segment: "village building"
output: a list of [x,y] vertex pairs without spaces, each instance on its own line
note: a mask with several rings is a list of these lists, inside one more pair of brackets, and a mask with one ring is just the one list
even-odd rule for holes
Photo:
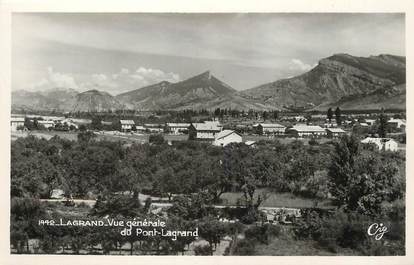
[[110,121],[101,121],[101,124],[107,126],[111,126],[113,123]]
[[322,127],[313,125],[296,125],[286,130],[288,134],[290,134],[296,137],[317,137],[326,136],[327,133],[326,132]]
[[50,196],[50,199],[63,199],[65,196],[65,192],[61,189],[53,189]]
[[392,151],[397,151],[398,149],[398,144],[394,139],[388,138],[379,138],[367,137],[361,141],[361,143],[368,144],[375,144],[378,148],[379,150]]
[[121,127],[121,131],[124,132],[128,132],[132,131],[133,127],[135,126],[135,122],[132,120],[120,120]]
[[18,129],[22,129],[24,126],[25,118],[23,117],[11,117],[11,123],[10,121],[11,127],[11,131],[17,131]]
[[286,129],[286,127],[282,125],[274,123],[275,124],[259,123],[261,124],[257,124],[253,125],[257,134],[261,135],[266,134],[284,134]]
[[376,120],[372,119],[365,119],[365,123],[369,125],[369,126],[373,126],[375,124]]
[[348,125],[354,124],[353,123],[353,121],[351,120],[345,120],[344,119],[343,124]]
[[255,148],[256,146],[256,142],[251,140],[249,140],[245,142],[245,146],[246,145],[250,147]]
[[78,129],[79,127],[77,123],[76,123],[71,119],[65,119],[61,121],[61,123],[66,125],[70,128]]
[[343,129],[339,128],[328,128],[326,129],[327,135],[330,138],[336,138],[341,137],[341,136],[346,134],[346,133]]
[[164,132],[164,127],[166,127],[162,124],[144,124],[144,126],[145,130],[151,133],[160,133]]
[[55,126],[55,122],[51,120],[40,120],[39,119],[38,124],[43,126],[43,127],[47,129],[54,128]]
[[396,129],[399,128],[397,129],[404,127],[406,127],[406,121],[402,119],[397,119],[391,118],[391,119],[387,121],[387,124],[391,127]]
[[241,143],[242,141],[242,136],[239,135],[239,134],[232,130],[224,130],[216,134],[215,139],[213,143],[213,145],[217,146],[221,146],[223,147],[231,143]]
[[140,125],[136,125],[135,127],[137,132],[142,133],[143,133],[147,130],[146,129],[144,126]]
[[176,135],[183,134],[188,132],[188,129],[190,125],[190,123],[166,123],[166,125],[165,129],[166,133],[168,133]]
[[294,119],[296,122],[305,122],[308,120],[303,116],[295,116]]
[[211,121],[204,121],[203,123],[209,126],[215,126],[219,128],[221,130],[222,130],[222,126],[218,120],[215,120]]
[[221,131],[222,131],[222,127],[218,123],[214,122],[206,122],[202,123],[192,123],[189,127],[189,139],[192,140],[214,140],[217,134]]
[[337,123],[335,122],[327,122],[322,125],[326,128],[330,128],[337,127]]

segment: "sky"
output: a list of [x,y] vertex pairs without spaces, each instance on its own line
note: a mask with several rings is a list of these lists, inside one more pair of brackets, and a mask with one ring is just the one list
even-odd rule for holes
[[93,89],[102,90],[114,95],[163,81],[178,82],[209,70],[213,75],[238,90],[248,89],[266,83],[301,74],[316,66],[319,60],[337,53],[346,53],[356,56],[368,56],[382,54],[391,54],[405,56],[405,14],[389,13],[385,14],[365,13],[214,13],[207,14],[187,13],[14,13],[12,17],[12,90],[40,91],[58,87],[71,88],[81,92]]

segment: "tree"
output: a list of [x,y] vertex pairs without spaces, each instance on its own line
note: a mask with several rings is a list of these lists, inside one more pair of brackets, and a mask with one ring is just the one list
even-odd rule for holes
[[46,216],[45,210],[42,206],[39,200],[34,199],[26,197],[27,198],[11,198],[11,207],[10,211],[11,215],[10,220],[11,225],[10,230],[10,238],[11,242],[20,254],[23,250],[26,246],[26,252],[30,251],[29,250],[29,238],[39,238],[42,234],[42,228],[38,225],[38,221],[42,219]]
[[306,114],[305,117],[308,125],[309,124],[312,122],[312,117],[311,113]]
[[156,145],[160,145],[164,143],[165,142],[164,137],[162,134],[151,134],[149,137],[149,143],[156,144]]
[[219,117],[221,113],[221,112],[220,108],[216,108],[214,112],[214,116],[217,117]]
[[381,206],[384,201],[392,201],[402,197],[404,188],[401,183],[397,166],[392,159],[382,157],[383,155],[376,150],[368,150],[370,149],[361,150],[358,140],[353,136],[344,136],[335,146],[335,150],[332,162],[329,168],[329,188],[332,195],[333,195],[338,206],[342,206],[349,211],[358,211],[364,214],[378,214],[381,210]]
[[334,199],[338,206],[344,206],[348,205],[349,201],[349,183],[351,179],[355,176],[356,172],[356,162],[358,158],[360,151],[359,141],[354,135],[350,136],[345,135],[339,140],[341,141],[335,143],[335,151],[332,158],[331,164],[328,169],[329,183],[329,188],[331,193],[334,197]]
[[92,131],[86,131],[82,132],[83,131],[79,132],[77,136],[78,142],[82,143],[87,144],[93,139],[97,137],[96,136]]
[[199,227],[199,232],[200,236],[206,240],[209,244],[211,252],[210,255],[212,255],[213,251],[220,242],[225,233],[225,229],[222,223],[217,220],[216,220],[212,218],[208,217],[201,220],[200,221],[198,225]]
[[207,166],[204,171],[204,177],[202,180],[202,187],[207,190],[207,192],[211,195],[214,202],[220,202],[220,196],[225,192],[230,190],[232,184],[231,179],[226,176],[223,169],[223,164],[221,160],[211,159],[212,160],[202,164],[208,165]]
[[97,116],[94,116],[92,119],[91,125],[91,129],[94,130],[102,130],[102,121],[101,117]]
[[151,163],[150,150],[149,145],[133,145],[127,149],[124,160],[121,162],[118,171],[118,175],[114,183],[117,183],[116,186],[118,190],[123,191],[127,190],[131,192],[135,198],[138,198],[141,191],[150,187],[151,185],[150,179],[153,171],[155,167],[154,163]]
[[330,123],[333,117],[333,113],[332,108],[329,108],[327,112],[327,118],[329,121]]
[[385,112],[382,112],[379,117],[379,121],[378,132],[379,137],[384,138],[386,137],[388,128],[387,119],[387,118],[384,113]]
[[29,130],[36,130],[37,128],[37,120],[35,117],[32,122],[28,117],[26,117],[24,123],[24,127],[28,129]]
[[120,215],[124,217],[137,217],[142,211],[142,206],[139,200],[137,200],[132,197],[121,195],[117,195],[111,196],[106,200],[101,197],[99,197],[94,207],[91,212],[92,215],[102,217],[108,215],[112,217],[116,217],[116,216]]
[[335,117],[337,125],[340,125],[342,121],[341,115],[341,111],[339,107],[337,107],[335,111]]

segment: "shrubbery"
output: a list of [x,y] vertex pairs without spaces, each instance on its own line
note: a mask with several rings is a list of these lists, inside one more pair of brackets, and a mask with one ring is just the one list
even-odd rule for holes
[[[392,213],[382,215],[375,218],[355,212],[349,212],[339,211],[326,215],[321,215],[315,212],[309,213],[304,219],[299,222],[294,231],[297,239],[311,239],[316,241],[322,246],[333,252],[339,252],[340,248],[348,248],[353,249],[365,255],[399,255],[404,252],[404,226],[400,224],[404,222],[401,216],[391,218]],[[392,251],[373,238],[368,236],[367,230],[370,225],[376,221],[372,220],[379,220],[387,226],[389,232],[385,234],[384,239],[388,244],[394,246]]]
[[281,230],[280,226],[273,225],[269,224],[265,224],[261,226],[254,226],[249,228],[245,230],[245,236],[246,240],[252,241],[256,241],[263,244],[268,244],[272,238],[273,237],[279,236],[281,232]]

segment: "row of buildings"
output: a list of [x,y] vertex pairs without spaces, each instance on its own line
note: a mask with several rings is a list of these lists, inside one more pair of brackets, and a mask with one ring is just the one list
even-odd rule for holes
[[[223,130],[219,123],[215,122],[205,122],[203,123],[199,123],[191,124],[189,128],[189,139],[208,140],[212,141],[213,145],[223,147],[231,143],[239,143],[243,142],[242,136],[233,130]],[[299,137],[312,137],[329,136],[333,138],[339,137],[347,132],[339,128],[328,128],[324,129],[319,126],[297,125],[290,128],[285,128],[288,134],[292,134]],[[367,137],[360,142],[364,144],[374,144],[379,150],[390,151],[398,151],[398,144],[393,138],[379,138]],[[257,127],[268,130],[273,133],[282,132],[280,126],[272,126],[268,124],[266,125],[258,125]],[[250,145],[254,145],[254,141],[246,141],[245,144]]]
[[[179,134],[188,133],[190,139],[214,139],[216,134],[222,131],[223,127],[218,121],[206,121],[202,123],[166,123],[164,128],[160,125],[155,125],[151,126],[146,124],[143,126],[136,126],[133,120],[121,120],[121,131],[128,132],[134,129],[138,131],[164,132],[172,134]],[[298,137],[321,137],[325,136],[330,137],[338,137],[346,133],[342,128],[323,128],[319,126],[311,125],[299,124],[292,127],[287,127],[280,124],[261,123],[253,125],[255,133],[259,135],[290,135]]]
[[24,130],[26,118],[31,122],[37,121],[36,122],[38,127],[41,127],[45,129],[53,129],[58,127],[65,126],[70,127],[74,129],[78,129],[79,127],[77,123],[71,119],[62,117],[50,117],[46,119],[39,120],[35,118],[27,117],[16,116],[12,116],[10,120],[11,131]]
[[[202,123],[166,123],[164,129],[161,124],[145,124],[142,126],[136,126],[133,120],[121,120],[121,131],[130,131],[135,130],[140,131],[161,132],[165,131],[172,134],[177,134],[188,133],[190,140],[203,140],[208,141],[217,146],[225,146],[231,143],[239,143],[243,142],[242,136],[238,133],[232,130],[224,129],[222,125],[217,121],[206,121]],[[290,127],[286,127],[279,124],[271,124],[261,123],[253,125],[257,134],[262,135],[288,135],[301,138],[306,137],[316,138],[321,137],[337,138],[346,133],[342,128],[323,128],[319,126],[300,124]],[[393,138],[378,138],[368,137],[360,141],[365,144],[375,144],[379,150],[398,151],[398,144]],[[48,120],[38,120],[37,123],[47,128],[51,128],[63,124],[79,127],[71,119],[58,119],[54,120],[50,119]],[[11,130],[15,131],[24,127],[25,121],[25,117],[11,117]],[[389,120],[399,128],[406,125],[399,121]],[[254,141],[246,141],[245,144],[250,145],[254,145]]]
[[271,134],[276,135],[291,135],[297,137],[322,137],[326,136],[332,138],[340,137],[342,135],[346,133],[343,129],[339,128],[323,128],[319,126],[315,125],[298,124],[291,127],[287,127],[279,124],[268,124],[263,123],[259,124],[252,125],[255,129],[257,135],[267,135]]

